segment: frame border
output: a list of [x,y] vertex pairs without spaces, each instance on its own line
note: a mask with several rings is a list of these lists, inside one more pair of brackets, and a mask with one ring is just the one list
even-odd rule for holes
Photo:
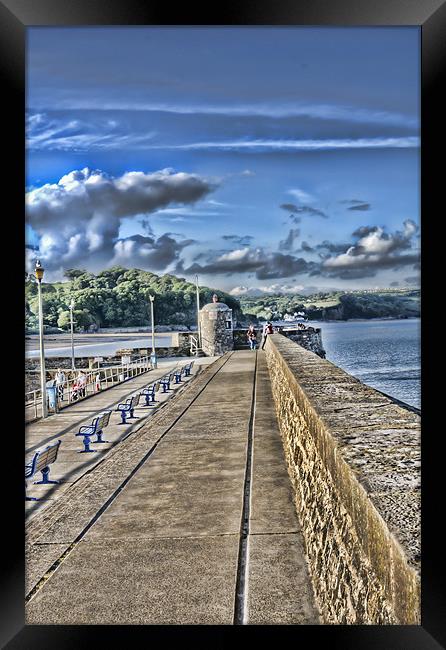
[[[154,26],[176,25],[243,26],[419,26],[421,33],[421,115],[422,119],[421,180],[421,210],[424,217],[421,258],[423,303],[421,335],[422,347],[423,454],[422,519],[423,558],[422,563],[422,626],[295,626],[250,626],[234,628],[225,626],[27,626],[24,622],[24,539],[22,467],[23,442],[18,435],[9,435],[10,424],[22,410],[23,375],[21,365],[17,368],[17,349],[23,349],[23,321],[21,309],[14,314],[13,332],[18,344],[8,346],[7,368],[14,368],[20,377],[12,392],[17,396],[18,409],[9,410],[4,426],[6,444],[14,446],[8,468],[10,475],[3,483],[15,486],[3,496],[3,504],[11,507],[3,539],[8,545],[1,555],[2,569],[0,647],[50,650],[54,648],[77,648],[110,639],[120,643],[136,633],[146,643],[154,638],[185,641],[218,629],[218,640],[222,644],[240,634],[244,640],[248,631],[276,641],[283,633],[296,635],[296,642],[327,642],[333,648],[354,649],[391,648],[395,650],[434,650],[446,646],[445,611],[445,585],[441,578],[441,570],[444,566],[444,539],[436,532],[436,503],[441,508],[440,477],[444,471],[440,447],[443,440],[434,416],[441,415],[440,385],[432,379],[438,364],[436,357],[442,342],[433,328],[437,310],[429,296],[439,298],[432,291],[437,260],[441,260],[440,240],[431,224],[443,201],[441,166],[435,164],[436,153],[440,161],[440,140],[445,110],[443,95],[444,64],[446,57],[446,0],[308,0],[299,4],[292,0],[257,0],[255,4],[245,0],[233,6],[216,7],[213,16],[208,5],[201,8],[190,6],[175,9],[173,24],[170,7],[145,3],[138,0],[75,0],[0,0],[0,73],[5,91],[2,110],[11,146],[5,149],[8,159],[7,189],[12,201],[11,213],[24,219],[25,155],[23,120],[25,101],[25,55],[27,26],[143,25]],[[8,229],[8,245],[18,257],[24,258],[24,228]],[[11,273],[6,282],[12,295],[23,295],[22,275]]]

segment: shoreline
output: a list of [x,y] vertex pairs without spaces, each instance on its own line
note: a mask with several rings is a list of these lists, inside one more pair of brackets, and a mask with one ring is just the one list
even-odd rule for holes
[[361,318],[339,319],[329,319],[321,320],[311,319],[310,323],[311,322],[324,323],[335,323],[358,322],[381,321],[406,321],[421,320],[421,316],[415,316],[411,317],[398,318],[394,317],[383,317]]

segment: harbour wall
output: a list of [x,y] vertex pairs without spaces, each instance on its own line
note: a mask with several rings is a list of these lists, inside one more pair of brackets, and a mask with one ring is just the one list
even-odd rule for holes
[[325,624],[420,624],[420,416],[395,403],[392,399],[365,385],[339,368],[280,334],[270,335],[265,346],[273,393],[288,469],[293,488],[296,509],[302,526],[315,596]]
[[[321,328],[308,327],[304,329],[294,328],[275,327],[275,331],[282,334],[291,340],[297,343],[304,348],[316,354],[324,359],[326,354],[323,346],[321,332]],[[237,328],[233,329],[234,349],[248,349],[247,334],[247,328]],[[262,342],[261,328],[257,333],[257,341],[259,347]]]

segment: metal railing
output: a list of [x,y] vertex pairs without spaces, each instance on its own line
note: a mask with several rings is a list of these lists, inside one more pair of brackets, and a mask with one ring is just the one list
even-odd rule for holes
[[191,355],[198,355],[199,345],[198,338],[192,335],[190,337],[190,351]]
[[[79,386],[78,377],[78,371],[64,370],[65,375],[74,375],[57,386],[57,408],[61,409],[92,395],[140,375],[152,369],[152,365],[149,356],[144,356],[126,364],[116,366],[95,368],[82,371],[85,377],[84,383]],[[29,422],[39,418],[41,414],[41,389],[25,392],[25,421]],[[98,373],[101,377],[97,383],[96,379]]]

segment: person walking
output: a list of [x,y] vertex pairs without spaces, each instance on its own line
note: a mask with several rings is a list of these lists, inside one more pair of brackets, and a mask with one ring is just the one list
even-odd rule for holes
[[65,373],[59,368],[55,376],[55,380],[57,389],[57,395],[59,400],[63,402],[64,396],[64,385],[66,380]]
[[248,329],[247,332],[247,337],[249,345],[251,350],[255,350],[256,349],[257,341],[257,334],[255,329],[253,325],[251,324]]
[[99,392],[101,389],[101,376],[99,370],[95,377],[95,392]]
[[269,321],[264,325],[263,330],[263,339],[261,348],[263,351],[267,338],[268,335],[273,333],[274,331],[272,324]]

